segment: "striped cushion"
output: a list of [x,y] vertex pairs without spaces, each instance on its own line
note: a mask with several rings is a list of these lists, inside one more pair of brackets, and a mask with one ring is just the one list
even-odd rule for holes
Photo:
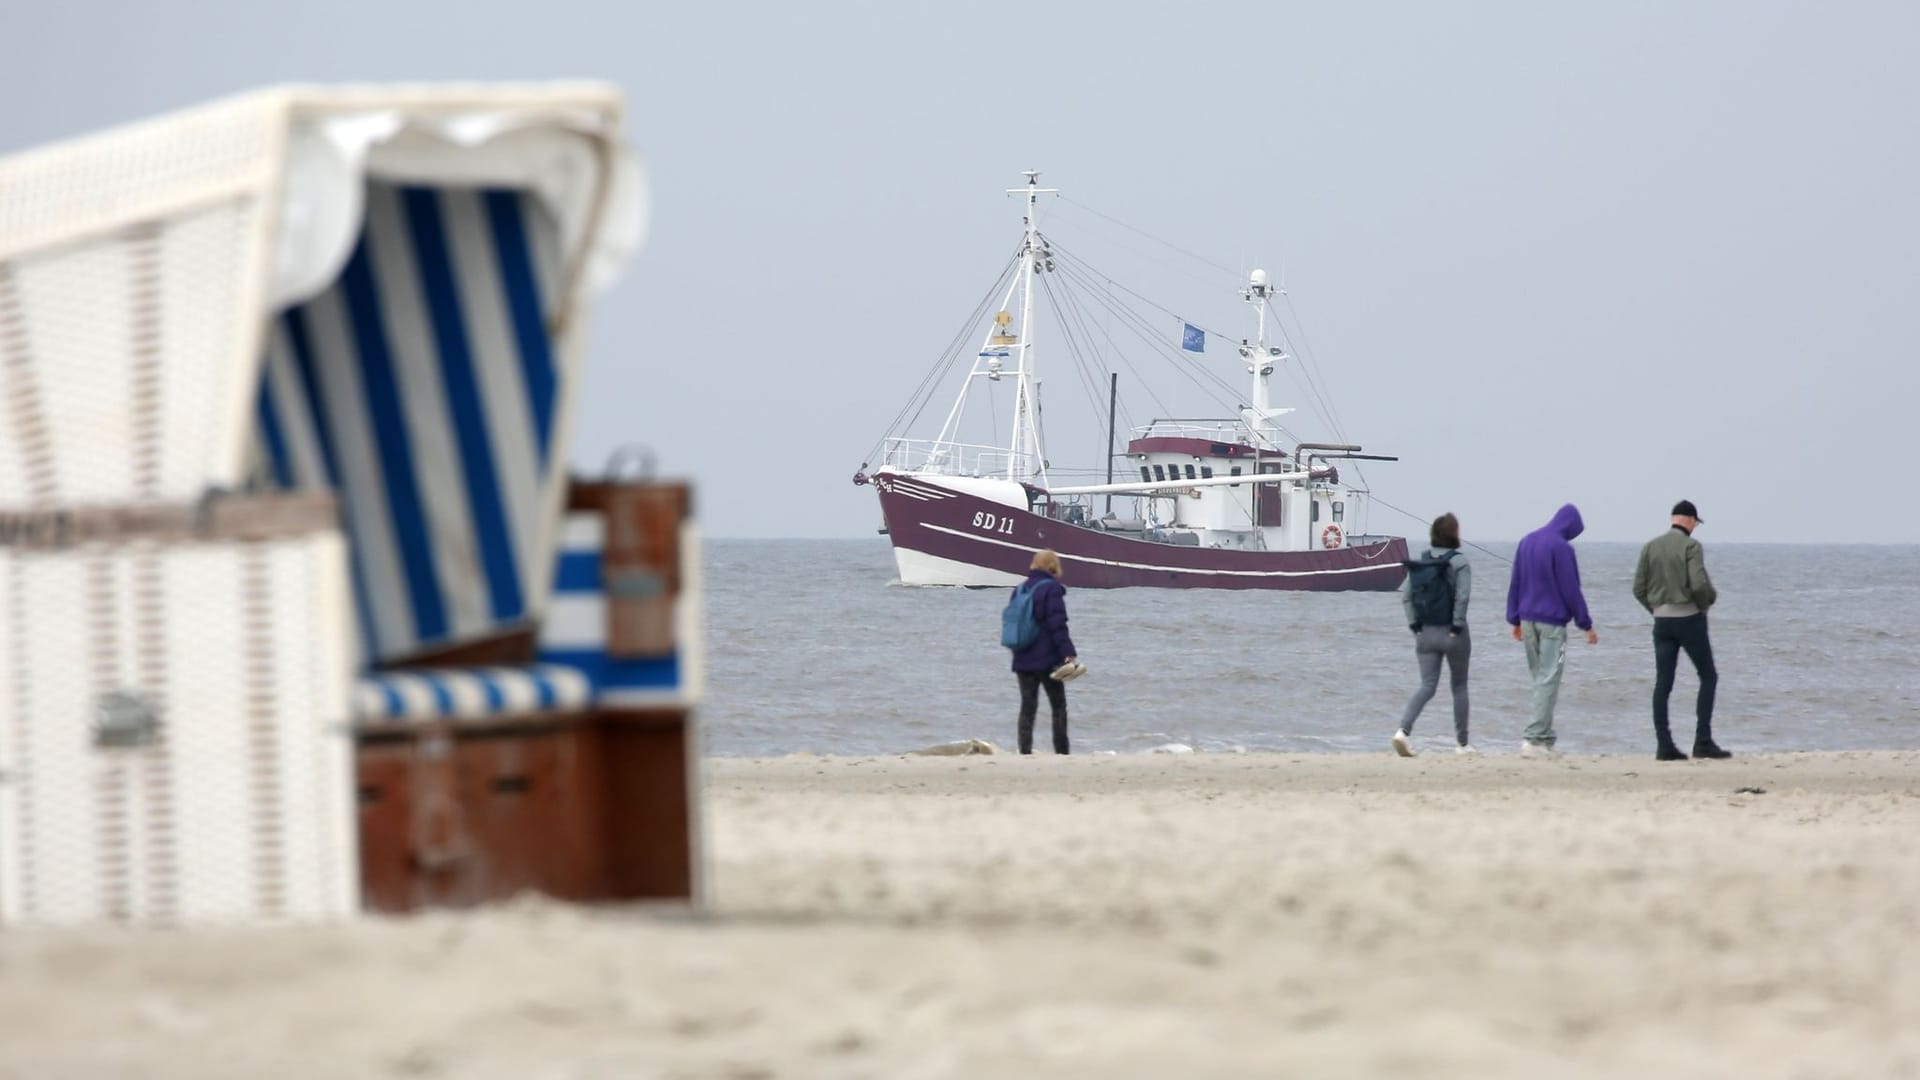
[[536,198],[513,191],[421,188],[369,182],[363,234],[333,287],[281,316],[273,327],[258,406],[260,472],[277,488],[332,489],[341,495],[365,660],[383,661],[484,636],[523,622],[542,608],[550,583],[556,486],[564,482],[564,459],[553,446],[563,372],[547,327],[559,275],[557,227]]
[[355,692],[355,716],[362,722],[399,722],[441,719],[470,719],[579,710],[591,700],[591,686],[585,673],[560,665],[542,664],[523,667],[477,667],[396,671],[361,678]]
[[683,693],[680,655],[643,659],[615,659],[606,653],[606,610],[601,570],[604,519],[595,513],[573,513],[564,518],[560,550],[548,612],[539,632],[538,655],[543,662],[563,664],[581,671],[593,682],[596,702],[612,705],[636,705],[677,701]]

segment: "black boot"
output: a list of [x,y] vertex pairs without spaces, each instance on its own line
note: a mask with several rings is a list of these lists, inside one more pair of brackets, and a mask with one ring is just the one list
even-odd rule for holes
[[1687,755],[1679,750],[1672,739],[1669,726],[1660,718],[1656,718],[1654,726],[1657,744],[1656,761],[1670,761],[1687,760]]
[[1704,740],[1696,740],[1693,749],[1693,757],[1703,759],[1726,759],[1732,756],[1730,752],[1721,748],[1709,737]]

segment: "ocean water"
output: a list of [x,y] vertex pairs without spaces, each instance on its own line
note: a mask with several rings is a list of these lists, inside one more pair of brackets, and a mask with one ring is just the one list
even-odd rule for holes
[[[705,546],[709,659],[707,700],[700,713],[706,754],[734,756],[892,753],[969,737],[1012,745],[1018,694],[997,634],[1006,589],[909,588],[896,583],[890,546],[878,538],[834,541],[711,540]],[[1090,673],[1069,686],[1069,707],[1075,751],[1136,752],[1178,742],[1200,750],[1383,751],[1418,677],[1397,594],[1125,589],[1074,590],[1068,577],[1071,632]],[[1920,546],[1717,545],[1707,542],[1708,566],[1722,595],[1710,618],[1720,682],[1715,737],[1732,751],[1920,748]],[[1650,753],[1651,623],[1629,593],[1638,544],[1577,544],[1599,645],[1572,637],[1556,718],[1560,749],[1577,753]],[[1514,751],[1529,717],[1530,691],[1524,657],[1503,623],[1508,565],[1469,548],[1475,575],[1472,607],[1472,740],[1488,752]],[[1445,682],[1414,730],[1417,746],[1444,751],[1453,740]],[[1684,656],[1672,703],[1675,730],[1683,746],[1691,742],[1695,680]]]

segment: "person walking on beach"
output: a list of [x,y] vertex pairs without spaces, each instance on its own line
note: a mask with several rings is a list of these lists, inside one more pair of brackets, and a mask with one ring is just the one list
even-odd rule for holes
[[1014,590],[1005,619],[1013,619],[1022,601],[1030,603],[1030,640],[1016,647],[1003,636],[1003,642],[1014,648],[1011,665],[1019,683],[1020,701],[1017,732],[1019,753],[1031,755],[1039,692],[1044,688],[1050,706],[1054,752],[1062,755],[1069,754],[1068,719],[1065,682],[1085,672],[1068,631],[1068,618],[1060,559],[1052,549],[1041,549],[1033,555],[1027,580]]
[[1703,546],[1692,535],[1701,523],[1695,504],[1683,499],[1671,509],[1671,528],[1642,547],[1633,582],[1633,597],[1654,616],[1653,635],[1657,673],[1652,702],[1657,761],[1687,760],[1672,739],[1669,726],[1669,698],[1675,680],[1679,653],[1684,649],[1699,679],[1693,757],[1724,760],[1732,755],[1717,745],[1712,737],[1711,722],[1718,679],[1708,635],[1707,611],[1718,597],[1705,568]]
[[1584,631],[1590,646],[1599,643],[1580,585],[1578,563],[1571,542],[1583,532],[1584,524],[1576,505],[1562,505],[1547,525],[1524,536],[1517,547],[1507,600],[1507,619],[1514,639],[1523,643],[1533,683],[1532,719],[1524,734],[1522,753],[1529,756],[1554,756],[1556,736],[1553,726],[1553,713],[1563,672],[1568,621]]
[[1415,637],[1415,653],[1422,681],[1407,705],[1403,718],[1390,743],[1401,757],[1415,756],[1409,739],[1416,719],[1437,691],[1442,660],[1447,664],[1452,701],[1457,754],[1477,753],[1469,741],[1468,671],[1471,646],[1467,618],[1471,587],[1471,566],[1460,554],[1458,519],[1448,512],[1435,519],[1430,530],[1430,548],[1422,559],[1408,562],[1408,583],[1402,595],[1406,620]]

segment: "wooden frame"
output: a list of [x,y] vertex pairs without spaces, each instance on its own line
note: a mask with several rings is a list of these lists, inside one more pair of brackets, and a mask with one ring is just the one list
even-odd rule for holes
[[[362,726],[358,729],[357,784],[363,905],[369,911],[397,914],[431,907],[468,907],[534,891],[568,901],[668,901],[697,905],[701,895],[696,791],[698,760],[690,706],[588,707],[578,712],[523,714],[484,720],[422,721]],[[602,557],[606,574],[629,568],[655,577],[661,588],[626,612],[609,596],[608,654],[639,655],[697,649],[698,642],[676,641],[671,603],[689,583],[682,529],[691,511],[691,493],[684,484],[575,482],[569,495],[569,510],[595,512],[611,519]],[[502,663],[533,653],[535,636],[529,629],[389,666],[401,669],[430,658],[435,665]]]
[[424,724],[361,732],[358,760],[361,877],[366,910],[395,914],[427,907],[466,907],[533,891],[570,901],[692,900],[697,894],[687,714],[679,710],[621,711],[484,723]]

